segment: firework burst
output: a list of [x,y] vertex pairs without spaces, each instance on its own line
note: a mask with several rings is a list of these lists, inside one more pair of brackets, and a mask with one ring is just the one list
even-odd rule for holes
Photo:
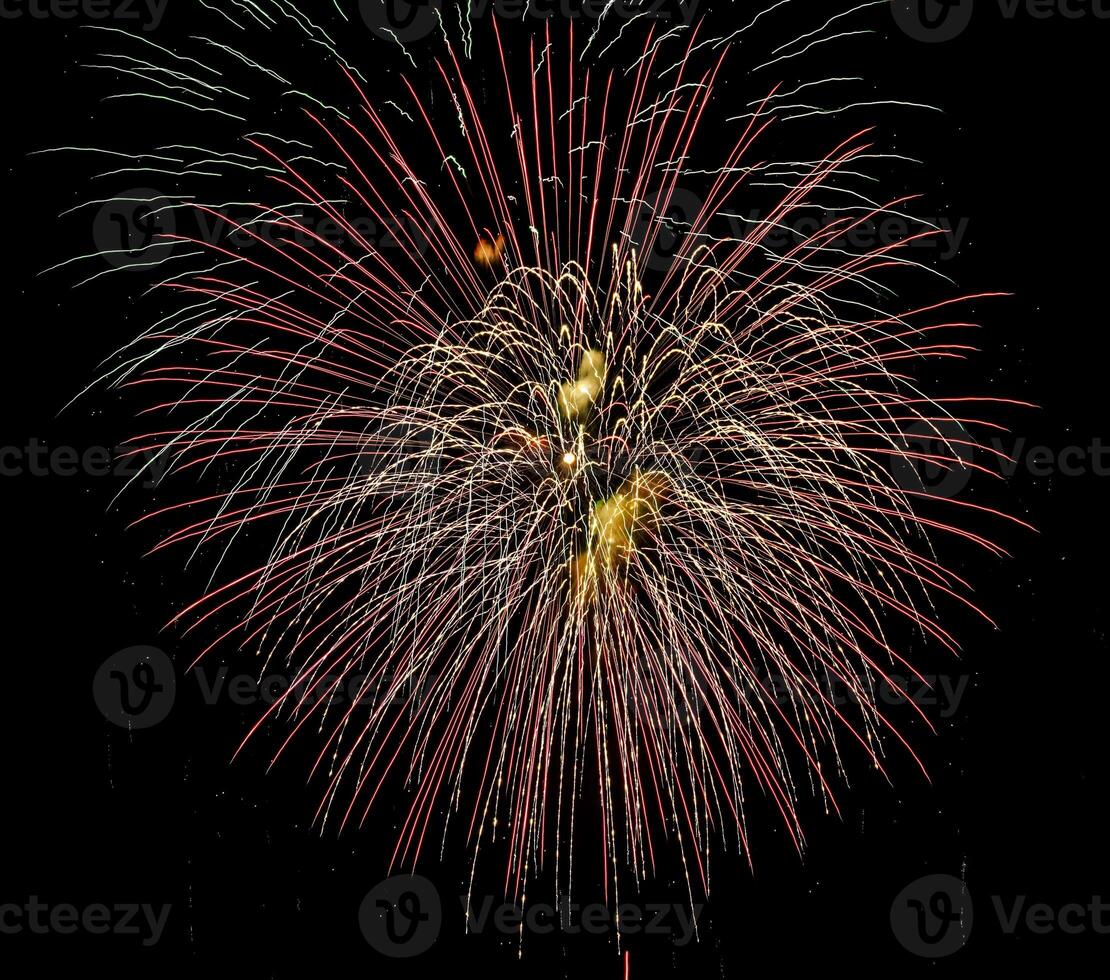
[[[930,400],[912,380],[923,362],[964,357],[954,299],[905,308],[885,282],[914,265],[906,249],[937,231],[923,226],[892,243],[853,253],[842,246],[854,229],[907,207],[907,199],[871,201],[863,171],[883,157],[860,126],[802,160],[768,163],[760,155],[776,126],[813,116],[842,118],[853,106],[801,104],[845,79],[764,85],[720,140],[721,86],[749,29],[715,38],[701,24],[523,28],[440,18],[427,92],[405,77],[401,96],[383,101],[325,31],[287,3],[259,1],[250,15],[267,30],[295,29],[318,45],[349,101],[339,108],[299,92],[281,74],[214,40],[207,50],[304,103],[295,137],[253,129],[222,68],[148,42],[128,60],[104,62],[148,83],[174,82],[171,100],[192,118],[215,112],[242,137],[235,150],[173,144],[136,158],[135,171],[170,173],[182,189],[146,200],[155,214],[220,222],[226,238],[161,231],[153,245],[161,292],[175,295],[170,313],[121,354],[108,379],[150,393],[149,408],[169,420],[133,443],[211,488],[145,519],[175,522],[157,547],[216,554],[218,571],[240,537],[265,542],[266,559],[217,580],[174,621],[218,632],[200,656],[231,646],[286,664],[295,681],[250,731],[280,717],[289,726],[274,755],[310,732],[321,740],[312,775],[321,787],[319,819],[356,824],[401,780],[409,793],[392,860],[410,866],[457,822],[474,857],[496,846],[505,856],[505,890],[518,898],[541,867],[570,882],[581,825],[596,826],[609,882],[652,874],[664,839],[680,853],[691,889],[708,888],[710,849],[719,839],[749,854],[746,815],[754,791],[770,800],[799,848],[804,838],[797,802],[804,787],[830,803],[848,753],[883,769],[887,742],[910,746],[884,714],[875,691],[913,668],[890,633],[899,620],[949,651],[957,648],[933,607],[936,598],[965,603],[966,584],[934,558],[928,535],[955,535],[996,551],[984,538],[924,512],[890,473],[891,460],[966,466],[964,449],[944,433],[984,399]],[[758,68],[787,80],[794,58],[846,34],[868,3],[816,24]],[[744,197],[772,202],[741,234],[730,221]],[[825,221],[773,248],[774,234],[819,211]],[[936,449],[914,451],[906,431],[936,430]],[[365,231],[355,214],[392,229],[390,249]],[[229,204],[237,174],[249,176],[254,196]],[[494,67],[480,73],[469,55],[485,43]],[[228,4],[223,17],[246,22],[245,6]],[[353,679],[364,697],[337,699]]]

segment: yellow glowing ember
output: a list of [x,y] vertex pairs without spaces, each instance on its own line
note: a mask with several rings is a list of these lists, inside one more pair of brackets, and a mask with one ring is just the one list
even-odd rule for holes
[[668,484],[667,477],[661,473],[636,470],[614,495],[596,505],[590,521],[590,541],[588,549],[579,555],[573,564],[572,573],[575,590],[579,597],[588,600],[595,596],[598,581],[631,561],[637,540],[652,529],[658,516]]
[[559,404],[561,413],[569,422],[581,421],[595,402],[599,398],[605,383],[606,371],[606,357],[603,352],[596,350],[588,350],[583,354],[576,382],[565,383],[560,387]]

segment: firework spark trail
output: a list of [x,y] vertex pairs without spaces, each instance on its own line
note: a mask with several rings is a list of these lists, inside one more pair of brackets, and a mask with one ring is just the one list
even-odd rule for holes
[[[504,890],[518,900],[550,860],[569,891],[581,819],[600,826],[606,891],[659,868],[659,835],[675,838],[690,891],[709,888],[711,843],[732,842],[750,860],[746,810],[754,787],[767,797],[799,849],[805,840],[797,805],[804,783],[835,811],[834,782],[848,776],[842,741],[882,772],[888,739],[916,753],[876,700],[898,671],[923,679],[888,632],[897,620],[955,653],[933,599],[970,604],[967,584],[937,561],[928,536],[949,534],[1001,554],[989,540],[923,511],[889,473],[890,460],[962,466],[962,442],[942,426],[991,427],[963,411],[990,399],[929,400],[907,372],[924,361],[963,359],[972,348],[946,335],[969,325],[948,316],[955,299],[893,312],[889,271],[920,267],[902,253],[935,226],[864,252],[844,249],[844,236],[883,215],[902,215],[912,198],[877,201],[864,191],[878,153],[866,125],[811,160],[769,162],[753,156],[783,122],[880,104],[853,100],[828,111],[790,99],[847,77],[773,84],[748,104],[726,152],[708,160],[702,147],[722,71],[774,3],[737,34],[712,38],[703,23],[665,31],[639,20],[581,39],[548,23],[526,46],[510,43],[496,17],[490,29],[505,108],[492,112],[467,60],[482,34],[459,13],[460,38],[442,18],[443,45],[428,76],[431,97],[404,77],[404,95],[378,102],[329,34],[286,1],[216,10],[241,28],[292,28],[321,48],[349,95],[341,112],[237,50],[203,37],[202,48],[302,100],[306,142],[244,123],[235,150],[182,143],[132,157],[136,173],[174,173],[197,189],[214,172],[223,198],[241,170],[283,198],[214,205],[195,193],[166,197],[165,209],[222,223],[241,245],[170,231],[158,240],[187,248],[158,263],[203,260],[158,282],[182,304],[122,352],[106,380],[153,393],[145,413],[187,418],[133,441],[133,453],[157,453],[186,477],[231,470],[235,484],[143,518],[174,526],[156,547],[216,551],[210,587],[173,622],[216,632],[196,660],[230,644],[291,666],[295,681],[250,729],[289,720],[273,761],[313,728],[322,742],[311,772],[322,784],[319,819],[359,824],[399,777],[411,793],[392,862],[414,866],[440,824],[440,848],[457,813],[474,859],[496,844],[505,854]],[[215,66],[142,39],[145,58],[108,57],[96,66],[174,90],[182,109],[240,117],[209,103],[243,101]],[[862,33],[843,22],[875,5],[864,3],[808,28],[757,69],[775,72],[817,46]],[[221,581],[218,575],[247,528],[267,533],[268,560]],[[779,201],[741,236],[726,225],[741,195],[779,188]],[[833,219],[780,250],[770,236],[820,205]],[[687,179],[706,184],[697,209],[677,226],[668,216]],[[357,228],[354,213],[394,229],[399,248],[388,252]],[[905,435],[921,425],[937,431],[939,450],[912,450]],[[666,269],[649,268],[661,237],[681,230]],[[320,233],[315,217],[343,231],[341,245]],[[353,681],[363,696],[344,703],[338,694]]]

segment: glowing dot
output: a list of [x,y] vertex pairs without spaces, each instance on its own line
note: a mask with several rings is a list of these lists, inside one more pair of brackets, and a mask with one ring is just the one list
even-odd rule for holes
[[563,462],[568,466],[572,466],[576,463],[577,459],[576,455],[571,452],[567,452],[563,457]]

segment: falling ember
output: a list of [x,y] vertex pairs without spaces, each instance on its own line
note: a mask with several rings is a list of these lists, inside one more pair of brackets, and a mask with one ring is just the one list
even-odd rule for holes
[[499,234],[492,242],[484,238],[480,239],[473,253],[474,260],[480,265],[488,268],[501,261],[505,243],[505,235]]

